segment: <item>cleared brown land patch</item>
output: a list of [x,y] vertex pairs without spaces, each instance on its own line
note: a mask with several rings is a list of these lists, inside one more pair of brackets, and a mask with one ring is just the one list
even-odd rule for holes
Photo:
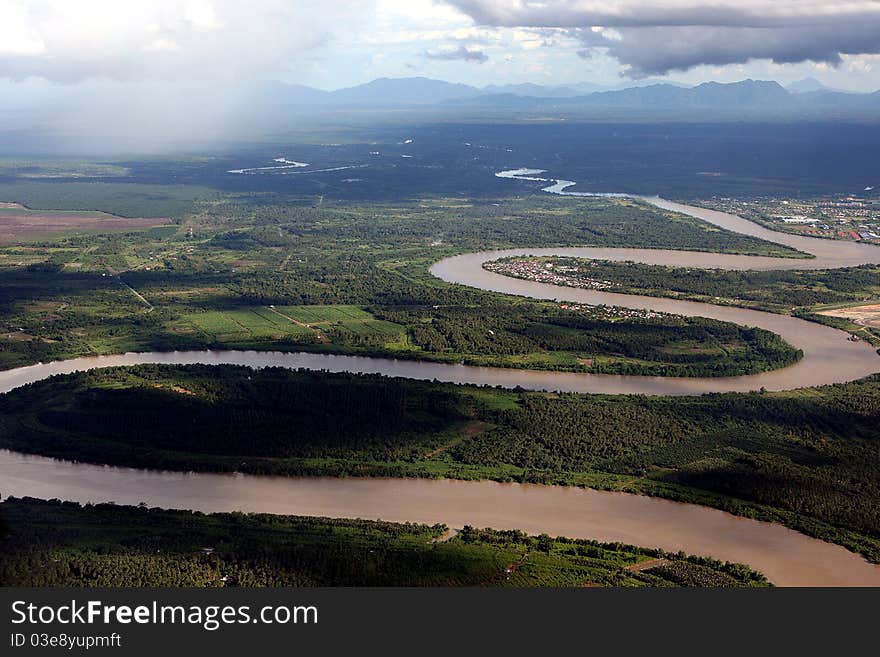
[[225,291],[221,288],[217,287],[195,287],[191,289],[151,290],[150,293],[151,296],[165,301],[172,302],[180,300],[190,300],[201,296],[207,298],[221,294]]
[[880,304],[872,304],[862,306],[843,308],[819,312],[818,314],[823,315],[847,319],[859,325],[874,328],[880,328]]
[[640,572],[668,564],[668,560],[660,558],[655,558],[627,566],[626,569],[631,572]]
[[462,429],[459,436],[451,442],[429,452],[423,458],[432,458],[446,451],[452,447],[467,439],[472,438],[486,431],[495,425],[478,420],[474,420],[465,424]]
[[448,528],[441,536],[433,538],[428,543],[441,543],[446,542],[450,540],[459,533],[459,530],[452,528]]
[[29,241],[48,235],[83,231],[96,232],[119,231],[148,228],[172,224],[171,220],[166,218],[125,218],[100,212],[34,211],[13,203],[0,203],[0,244],[10,244]]
[[153,384],[152,387],[156,389],[163,390],[170,390],[176,393],[188,396],[197,396],[196,393],[184,387],[178,385],[166,386],[159,384]]
[[0,338],[11,341],[25,342],[34,340],[33,336],[24,332],[18,331],[14,331],[16,332],[11,332],[0,334]]
[[42,300],[38,301],[35,301],[24,304],[24,309],[29,312],[40,313],[46,313],[55,312],[63,310],[67,307],[68,303],[57,301]]

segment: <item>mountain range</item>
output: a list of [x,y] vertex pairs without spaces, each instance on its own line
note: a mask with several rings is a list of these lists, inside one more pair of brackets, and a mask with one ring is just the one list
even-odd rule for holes
[[495,110],[501,112],[554,112],[586,114],[608,111],[632,111],[641,116],[646,114],[693,111],[732,114],[743,112],[752,114],[793,112],[800,115],[864,115],[880,118],[880,92],[865,94],[830,89],[813,79],[799,81],[786,88],[774,81],[749,80],[733,83],[708,82],[692,87],[653,81],[646,81],[615,89],[591,84],[551,86],[528,84],[490,86],[483,88],[420,77],[407,78],[381,78],[362,85],[328,92],[299,85],[273,84],[262,100],[290,108],[430,108],[447,113],[453,112]]
[[228,99],[222,88],[211,95],[183,95],[140,108],[123,96],[111,96],[98,103],[90,92],[73,87],[55,86],[51,95],[0,103],[0,145],[6,153],[115,150],[129,151],[161,144],[176,148],[181,143],[240,142],[340,125],[374,125],[434,122],[617,122],[646,123],[687,122],[694,123],[743,122],[774,123],[823,122],[880,123],[880,92],[866,93],[840,92],[809,79],[784,87],[774,81],[746,80],[729,84],[710,82],[690,87],[648,80],[613,90],[589,83],[549,86],[534,84],[500,85],[481,88],[421,77],[405,78],[381,78],[368,83],[334,91],[277,82],[258,82],[229,92]]

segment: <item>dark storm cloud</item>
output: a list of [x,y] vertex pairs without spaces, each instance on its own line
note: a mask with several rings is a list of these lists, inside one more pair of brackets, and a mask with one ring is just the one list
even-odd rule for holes
[[744,63],[753,59],[768,59],[778,63],[796,63],[806,61],[824,62],[834,65],[840,64],[842,54],[863,54],[880,52],[880,23],[869,25],[853,25],[848,28],[846,39],[842,39],[839,33],[819,27],[784,29],[771,28],[685,27],[634,28],[621,30],[622,39],[602,45],[612,55],[628,67],[628,72],[635,77],[666,73],[672,70],[684,70],[700,64],[717,65]]
[[[703,64],[716,65],[743,63],[753,59],[768,59],[780,63],[815,61],[837,65],[844,54],[880,54],[880,0],[865,0],[845,3],[813,0],[752,0],[711,2],[695,0],[672,0],[657,2],[630,0],[596,2],[577,0],[538,3],[521,0],[446,0],[481,24],[512,27],[538,27],[563,29],[580,39],[588,49],[601,48],[620,61],[631,76],[638,77],[686,69]],[[597,30],[594,26],[611,29]]]
[[458,46],[457,48],[434,51],[427,51],[424,53],[426,58],[437,60],[458,60],[479,63],[487,62],[489,58],[483,51],[470,49],[464,46]]

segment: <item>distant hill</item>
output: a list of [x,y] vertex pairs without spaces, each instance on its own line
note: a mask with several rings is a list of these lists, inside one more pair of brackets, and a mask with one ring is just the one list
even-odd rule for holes
[[[422,77],[382,78],[363,84],[328,92],[302,85],[274,83],[264,85],[261,94],[282,105],[375,106],[399,107],[432,105],[456,101],[466,101],[491,96],[495,97],[502,105],[511,103],[509,99],[496,97],[541,98],[575,98],[593,94],[661,84],[675,88],[685,88],[680,85],[646,80],[626,82],[616,86],[609,86],[586,82],[567,85],[543,85],[532,83],[489,85],[481,89],[472,86]],[[479,104],[492,104],[487,99]]]
[[789,84],[784,88],[792,93],[800,93],[823,92],[831,90],[818,80],[812,77],[809,77]]
[[258,86],[254,91],[254,101],[260,101],[264,100],[283,105],[309,105],[329,102],[331,93],[304,85],[270,82]]
[[581,117],[620,118],[646,120],[672,118],[679,119],[708,120],[716,118],[767,119],[786,117],[792,120],[880,119],[880,93],[866,94],[839,92],[832,90],[792,93],[774,81],[746,80],[734,83],[709,82],[690,88],[665,83],[599,92],[573,97],[545,97],[523,96],[510,93],[481,96],[453,101],[448,104],[461,108],[470,107],[485,112],[491,111],[524,114],[529,113]]
[[707,82],[691,88],[667,82],[636,81],[623,88],[610,89],[589,83],[553,86],[535,84],[491,85],[483,89],[421,77],[405,78],[381,78],[365,84],[329,92],[296,85],[275,85],[268,96],[257,102],[280,109],[283,117],[284,107],[305,112],[317,107],[340,109],[359,107],[372,109],[393,108],[428,109],[446,114],[491,114],[511,117],[532,115],[613,118],[648,120],[672,118],[679,120],[703,120],[740,118],[765,120],[786,117],[795,120],[846,119],[880,119],[880,94],[864,94],[841,92],[823,86],[816,80],[807,80],[793,86],[797,91],[785,88],[775,81],[748,80],[732,83]]
[[684,88],[667,84],[661,84],[596,94],[583,99],[586,104],[622,107],[630,107],[678,109],[697,107],[703,108],[770,107],[789,104],[793,98],[782,86],[775,82],[747,80],[738,83],[726,84],[711,82],[705,83],[692,88]]
[[796,102],[793,96],[776,82],[747,80],[739,83],[725,84],[712,82],[689,88],[664,83],[647,86],[641,86],[612,91],[605,91],[569,98],[528,97],[511,93],[487,95],[456,101],[456,104],[505,107],[570,109],[577,108],[611,108],[647,110],[685,110],[695,108],[715,108],[727,110],[742,108],[777,108],[790,106]]
[[607,90],[620,90],[637,87],[641,87],[661,85],[668,85],[683,88],[689,88],[693,85],[688,85],[666,80],[653,79],[649,78],[626,81],[612,87]]
[[409,78],[380,78],[364,84],[332,91],[325,91],[304,85],[277,83],[264,84],[256,94],[262,98],[253,99],[256,103],[261,100],[281,105],[306,106],[370,106],[399,107],[436,104],[451,100],[462,99],[482,95],[481,91],[475,87],[421,77]]
[[787,91],[797,94],[814,93],[855,93],[855,92],[829,87],[825,85],[814,77],[809,77],[802,80],[797,81],[790,84],[785,87]]
[[548,86],[530,83],[499,85],[490,85],[483,88],[484,94],[497,95],[511,94],[524,97],[563,98],[583,96],[601,92],[616,91],[638,87],[652,86],[661,84],[685,88],[687,86],[669,82],[647,79],[643,80],[628,81],[612,86],[587,82]]
[[329,92],[300,85],[270,84],[261,89],[262,102],[279,107],[343,107],[399,108],[436,106],[447,111],[456,107],[495,108],[501,110],[527,110],[544,111],[620,109],[638,110],[641,114],[661,111],[714,110],[731,113],[741,110],[756,112],[829,110],[837,103],[842,110],[868,108],[876,104],[877,95],[840,92],[823,86],[817,80],[808,79],[785,88],[775,81],[747,80],[734,83],[707,82],[692,88],[665,82],[650,84],[635,82],[623,88],[611,89],[590,83],[550,86],[529,83],[508,85],[489,85],[485,89],[421,77],[405,78],[381,78],[364,84]]
[[421,77],[409,78],[381,78],[365,84],[330,92],[327,98],[333,104],[383,106],[429,105],[451,100],[470,98],[481,95],[481,91],[475,87]]

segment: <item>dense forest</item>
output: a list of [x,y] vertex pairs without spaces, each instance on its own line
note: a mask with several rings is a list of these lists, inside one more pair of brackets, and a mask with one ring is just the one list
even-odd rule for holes
[[[20,445],[28,434],[58,454],[81,451],[85,460],[105,459],[115,463],[134,462],[141,466],[155,465],[166,453],[169,459],[203,459],[225,469],[261,469],[261,461],[294,457],[347,457],[384,461],[416,457],[424,446],[450,439],[448,433],[474,416],[473,404],[450,390],[426,385],[410,385],[406,380],[267,368],[256,372],[244,367],[189,366],[181,368],[145,366],[134,369],[120,368],[55,377],[45,387],[37,383],[21,394],[14,392],[0,398],[4,418],[1,430],[6,438]],[[167,467],[186,467],[183,462],[171,460]],[[33,393],[41,399],[39,410],[33,406]],[[240,459],[249,456],[249,465]]]
[[0,514],[8,528],[0,538],[0,586],[161,586],[165,587],[282,586],[681,586],[722,587],[767,586],[765,577],[743,565],[625,545],[545,536],[531,537],[517,531],[498,531],[466,527],[450,538],[445,527],[367,521],[233,513],[217,514],[117,506],[108,504],[82,506],[77,503],[8,498],[0,506]]
[[[376,309],[376,316],[408,327],[409,340],[427,352],[521,357],[537,353],[574,353],[579,358],[572,362],[559,361],[557,368],[602,373],[666,376],[731,376],[779,368],[795,363],[801,355],[777,336],[767,331],[701,318],[685,318],[674,316],[645,316],[619,309],[563,309],[551,304],[521,303],[514,306],[493,303],[487,307],[395,307]],[[464,363],[491,364],[491,360],[465,356]],[[508,358],[504,363],[509,366],[518,361]]]
[[262,474],[313,475],[436,476],[582,485],[659,495],[716,506],[745,515],[782,522],[810,534],[835,541],[880,562],[880,378],[808,390],[774,393],[718,394],[678,398],[532,393],[343,374],[233,367],[143,366],[78,373],[36,383],[0,397],[0,447],[91,462],[183,470],[240,471]]

